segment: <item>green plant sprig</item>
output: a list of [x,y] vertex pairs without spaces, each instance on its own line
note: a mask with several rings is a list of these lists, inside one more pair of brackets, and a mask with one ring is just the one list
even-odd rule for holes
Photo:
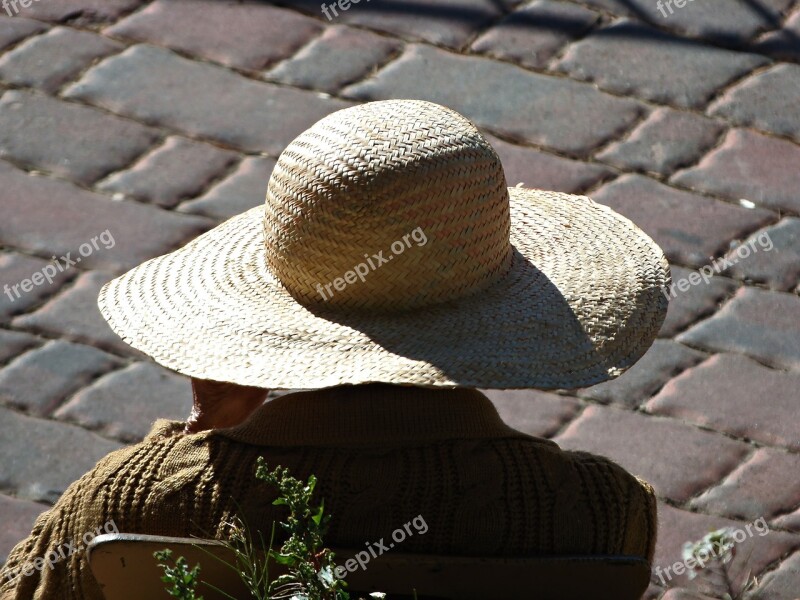
[[[201,546],[199,548],[236,571],[250,593],[252,600],[350,600],[350,596],[345,590],[347,583],[335,576],[335,554],[323,544],[331,517],[324,511],[324,499],[319,506],[311,505],[318,479],[312,474],[305,483],[293,477],[281,465],[270,471],[264,458],[260,457],[257,462],[256,478],[272,485],[278,490],[278,496],[272,503],[276,506],[286,506],[290,513],[285,521],[278,523],[288,536],[278,551],[274,550],[275,528],[274,523],[268,545],[259,530],[255,540],[246,524],[237,516],[227,523],[228,537],[222,543],[236,557],[234,562],[228,562]],[[180,600],[204,600],[195,593],[199,580],[200,565],[190,570],[184,556],[172,562],[172,551],[164,550],[154,554],[165,573],[161,580],[169,585],[167,592]],[[270,580],[270,559],[284,567],[285,573]],[[203,583],[231,600],[238,600],[226,592],[204,581]],[[368,595],[373,600],[383,600],[387,596],[379,591]]]
[[167,549],[153,553],[155,558],[159,561],[159,567],[163,568],[164,574],[160,580],[170,586],[165,589],[170,595],[181,600],[203,600],[203,596],[197,596],[195,591],[199,581],[200,566],[196,565],[190,570],[187,562],[184,557],[180,557],[176,560],[173,560],[172,551]]

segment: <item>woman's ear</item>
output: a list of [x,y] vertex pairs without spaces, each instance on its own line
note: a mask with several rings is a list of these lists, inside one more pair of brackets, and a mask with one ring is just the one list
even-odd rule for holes
[[185,433],[195,433],[209,429],[231,427],[239,424],[248,418],[252,412],[260,406],[266,398],[269,390],[248,386],[242,386],[237,384],[192,378],[191,381],[193,393],[194,404],[185,429]]

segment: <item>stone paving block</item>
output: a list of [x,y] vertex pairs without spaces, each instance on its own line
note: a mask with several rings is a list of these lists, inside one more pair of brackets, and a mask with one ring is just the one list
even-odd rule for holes
[[498,58],[531,68],[544,68],[552,57],[558,53],[565,45],[581,36],[601,18],[598,13],[576,5],[550,0],[537,0],[512,13],[478,38],[471,46],[472,51]]
[[800,552],[795,552],[774,570],[768,573],[760,580],[760,584],[750,597],[753,600],[797,600],[797,595],[800,588]]
[[722,0],[675,0],[662,2],[663,9],[659,8],[659,3],[653,0],[583,0],[583,4],[593,7],[604,9],[619,15],[631,16],[654,25],[694,37],[732,43],[740,43],[748,40],[761,31],[778,27],[780,22],[780,14],[792,4],[792,0],[757,0],[759,2]]
[[91,108],[63,101],[29,91],[13,90],[3,95],[0,101],[0,156],[33,168],[46,171],[86,184],[91,184],[107,174],[128,165],[158,140],[161,134],[153,129]]
[[619,408],[599,406],[590,406],[554,440],[564,449],[587,451],[609,457],[633,474],[641,477],[653,485],[658,495],[682,503],[717,482],[735,468],[749,452],[750,446],[719,434],[702,430],[675,420],[659,418]]
[[651,582],[646,590],[640,600],[661,600],[662,596],[664,596],[664,589],[656,585]]
[[[4,457],[3,468],[0,472],[0,488],[15,490],[16,497],[53,504],[70,484],[92,468],[105,455],[120,448],[121,444],[105,439],[84,429],[70,425],[31,417],[0,407],[0,422],[4,423],[0,430],[0,454]],[[31,448],[30,452],[20,452],[20,448]]]
[[671,586],[697,589],[696,581],[690,581],[686,573],[675,575],[672,569],[666,574],[665,567],[671,567],[677,562],[683,562],[682,548],[685,543],[700,540],[709,532],[726,527],[732,527],[736,551],[736,555],[730,565],[730,572],[734,580],[743,579],[749,570],[757,577],[774,562],[800,546],[800,536],[793,534],[765,529],[761,522],[754,524],[750,521],[735,520],[695,513],[679,509],[660,502],[658,506],[659,533],[654,561],[654,580],[659,583],[663,580]]
[[705,354],[669,340],[656,340],[653,345],[636,364],[619,378],[580,390],[578,395],[603,402],[620,404],[630,408],[635,408],[650,398],[677,374],[705,360]]
[[[42,302],[46,298],[55,294],[64,283],[73,274],[66,271],[60,273],[50,261],[17,253],[0,254],[0,282],[3,288],[0,294],[0,322],[8,321],[14,315],[19,314]],[[48,265],[52,265],[44,274],[43,269]]]
[[46,415],[67,397],[100,375],[121,366],[122,362],[115,357],[92,347],[56,340],[23,355],[0,370],[0,404],[17,407],[36,415]]
[[97,306],[97,300],[100,289],[113,276],[98,272],[87,272],[80,275],[74,285],[61,294],[52,299],[34,313],[17,317],[12,321],[13,327],[42,334],[51,337],[58,337],[72,341],[83,343],[111,352],[127,355],[141,356],[114,333],[103,318]]
[[45,34],[26,41],[0,58],[0,79],[15,85],[27,87],[35,87],[53,93],[97,59],[122,50],[122,45],[109,39],[89,32],[62,27],[55,27]]
[[227,0],[157,0],[144,9],[137,12],[104,31],[105,34],[171,47],[186,53],[206,58],[229,66],[250,70],[259,70],[279,60],[289,57],[324,29],[319,22],[296,12],[256,2],[243,2]]
[[601,180],[611,175],[613,171],[600,164],[582,162],[542,152],[533,148],[521,146],[503,141],[486,133],[486,137],[500,156],[508,185],[512,187],[522,182],[525,187],[559,191],[570,193],[578,193],[593,186]]
[[645,109],[638,102],[602,93],[589,84],[533,73],[512,65],[480,57],[464,57],[426,46],[409,45],[404,54],[379,72],[376,77],[346,88],[342,94],[364,100],[413,97],[440,103],[460,112],[480,126],[515,139],[553,148],[575,155],[587,155],[590,150],[627,130]]
[[366,31],[343,26],[336,25],[327,28],[322,36],[314,40],[291,58],[279,64],[265,75],[268,79],[278,81],[288,85],[325,91],[332,93],[346,85],[362,79],[403,49],[403,44],[397,40]]
[[114,21],[124,14],[137,8],[144,0],[59,0],[55,2],[48,2],[44,0],[34,0],[29,7],[21,8],[20,14],[31,18],[62,23],[66,22],[80,26],[90,26]]
[[[669,290],[669,305],[666,318],[659,333],[659,337],[673,337],[694,323],[713,314],[727,299],[731,298],[740,285],[736,282],[725,277],[713,276],[706,282],[702,278],[700,283],[694,284],[689,279],[696,271],[672,265],[671,270],[673,283]],[[698,276],[693,276],[696,283]],[[677,285],[681,285],[683,289],[679,289]],[[686,280],[686,284],[679,283]]]
[[[800,387],[800,373],[794,374],[767,368],[744,356],[729,354],[721,354],[712,357],[701,365],[686,371],[668,383],[646,406],[653,413],[673,417],[736,436],[768,444],[800,449],[800,422],[797,418],[797,391]],[[796,500],[800,504],[800,494]]]
[[554,393],[532,390],[481,390],[494,404],[503,420],[512,427],[533,436],[545,438],[551,437],[557,433],[579,413],[583,405],[580,401],[575,398]]
[[325,115],[351,104],[325,97],[313,92],[286,88],[249,79],[223,68],[183,58],[165,49],[138,45],[91,68],[82,79],[68,88],[66,96],[86,101],[155,125],[181,130],[192,135],[205,137],[243,150],[268,153],[277,156],[289,142]]
[[700,108],[722,87],[768,61],[762,56],[721,49],[671,35],[630,20],[622,20],[596,32],[571,46],[560,61],[556,63],[555,68],[576,78],[597,83],[603,89],[622,94],[629,94],[656,102],[685,107]]
[[178,210],[202,215],[219,220],[225,219],[264,203],[266,198],[267,185],[273,169],[276,163],[275,159],[260,157],[248,157],[242,162],[234,173],[212,188],[200,198],[181,204]]
[[12,17],[3,16],[0,16],[0,50],[9,46],[25,38],[45,30],[47,28],[45,24],[34,20],[18,16]]
[[774,210],[787,210],[800,215],[800,196],[796,193],[800,185],[800,171],[797,167],[800,162],[800,146],[745,129],[734,129],[729,132],[723,144],[708,155],[695,167],[679,172],[671,180],[681,185],[727,197],[736,200],[744,199]]
[[677,340],[691,345],[718,351],[742,353],[756,358],[765,363],[788,369],[800,369],[800,299],[797,295],[763,290],[751,287],[742,287],[732,300],[711,318],[696,325],[678,336]]
[[[108,198],[76,187],[66,182],[49,178],[31,176],[0,161],[0,204],[3,208],[3,218],[0,222],[0,244],[6,244],[46,256],[56,255],[62,267],[66,261],[59,257],[66,257],[71,261],[80,261],[80,267],[119,272],[139,264],[145,260],[165,253],[182,245],[209,228],[213,223],[205,219],[187,215],[180,215],[134,202],[113,202]],[[94,238],[98,246],[87,256],[81,253]]]
[[710,114],[723,116],[743,125],[753,126],[760,129],[800,140],[800,107],[796,101],[800,93],[800,65],[784,63],[742,81],[709,107]]
[[745,463],[739,467],[720,484],[692,501],[691,505],[694,509],[751,521],[763,517],[769,520],[800,505],[800,478],[796,477],[800,470],[800,455],[793,454],[770,448],[761,448]]
[[800,61],[800,11],[797,11],[787,19],[782,28],[773,31],[765,35],[756,45],[756,49],[760,52],[774,57],[780,59],[796,61]]
[[719,256],[728,249],[730,240],[744,238],[752,232],[774,220],[774,214],[764,210],[743,208],[724,202],[678,190],[641,175],[625,175],[594,192],[591,198],[608,206],[632,220],[661,246],[669,260],[685,265],[699,267],[709,263],[711,257]]
[[40,345],[41,341],[34,336],[24,333],[0,329],[0,364],[4,364],[8,362],[13,358],[18,356],[27,351]]
[[659,588],[663,595],[660,594],[652,598],[656,599],[657,598],[661,600],[715,600],[710,596],[705,595],[693,590],[688,590],[684,588],[672,588],[663,593],[663,588]]
[[800,508],[790,513],[781,516],[774,520],[773,524],[776,527],[800,533]]
[[174,136],[167,139],[164,145],[144,157],[129,170],[115,173],[97,185],[98,189],[171,208],[184,199],[192,198],[201,193],[216,179],[226,172],[239,158],[236,153],[218,148],[211,145]]
[[730,252],[726,258],[733,263],[732,267],[723,272],[727,275],[748,281],[763,283],[773,289],[790,291],[800,282],[800,218],[786,217],[776,224],[755,233]]
[[36,519],[43,512],[49,509],[48,505],[15,498],[0,494],[0,514],[3,525],[0,529],[0,566],[4,563],[8,555],[15,545],[29,535]]
[[668,175],[678,168],[695,162],[715,144],[724,129],[722,124],[694,113],[685,112],[663,107],[657,109],[626,139],[614,143],[596,156],[602,160],[626,170],[645,171]]
[[137,363],[127,368],[102,377],[89,387],[81,391],[54,413],[55,418],[73,423],[85,428],[125,442],[138,442],[146,436],[155,420],[165,418],[181,421],[186,419],[190,412],[193,402],[190,380],[151,363]]
[[[327,23],[350,24],[362,25],[371,29],[391,33],[403,38],[427,41],[435,45],[459,48],[467,43],[481,30],[501,18],[503,9],[511,6],[515,0],[438,0],[434,3],[427,0],[406,0],[401,3],[380,3],[368,1],[363,3],[352,2],[347,10],[340,10],[337,4],[334,10],[329,9],[334,0],[323,1],[317,0],[284,0],[280,3],[303,10]],[[328,8],[327,16],[321,7],[322,3]]]

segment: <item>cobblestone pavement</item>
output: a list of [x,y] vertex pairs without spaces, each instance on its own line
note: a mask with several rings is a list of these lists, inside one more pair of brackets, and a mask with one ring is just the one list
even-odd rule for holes
[[[0,16],[0,283],[13,285],[33,277],[19,295],[0,293],[0,559],[28,531],[35,516],[104,453],[141,438],[157,416],[182,418],[191,403],[188,383],[125,346],[105,325],[94,304],[101,284],[145,259],[175,249],[226,218],[262,202],[267,179],[280,151],[294,136],[331,111],[365,100],[404,97],[430,99],[453,107],[484,128],[504,161],[509,183],[587,194],[628,216],[659,242],[672,262],[676,289],[660,338],[642,361],[618,381],[568,393],[489,392],[505,418],[527,432],[611,457],[654,484],[661,501],[657,566],[681,561],[681,545],[723,525],[742,526],[763,516],[773,531],[746,541],[733,566],[758,576],[755,599],[794,600],[800,592],[800,26],[800,2],[793,0],[605,0],[517,2],[513,0],[370,0],[324,16],[318,0],[273,4],[194,0],[36,0],[13,16]],[[647,598],[696,599],[686,575],[651,585]],[[81,262],[55,274],[44,269],[51,257],[68,254]],[[714,258],[720,270],[705,279],[693,272]]]

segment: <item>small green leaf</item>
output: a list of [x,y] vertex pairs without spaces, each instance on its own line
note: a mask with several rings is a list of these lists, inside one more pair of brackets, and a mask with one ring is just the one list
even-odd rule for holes
[[315,524],[319,526],[323,518],[324,514],[324,498],[316,514],[312,516],[312,520],[313,520]]

